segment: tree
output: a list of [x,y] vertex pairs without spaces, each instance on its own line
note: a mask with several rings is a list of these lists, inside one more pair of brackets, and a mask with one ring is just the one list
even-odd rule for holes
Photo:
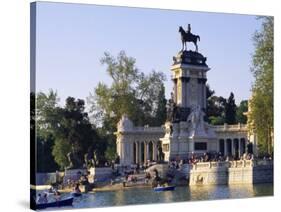
[[57,93],[51,89],[50,89],[48,93],[46,94],[42,92],[37,93],[36,98],[36,125],[37,135],[44,137],[49,137],[50,134],[53,133],[55,128],[57,128],[58,113],[57,108],[58,110],[58,103],[59,99]]
[[235,103],[234,94],[231,92],[229,97],[226,102],[225,107],[225,123],[230,124],[234,124],[238,123],[236,121],[236,111],[237,107]]
[[210,89],[209,85],[206,86],[207,92],[206,91],[207,101],[207,121],[210,123],[214,125],[219,125],[224,124],[225,120],[225,111],[226,99],[221,96],[215,96],[215,91]]
[[57,170],[59,167],[63,169],[69,165],[69,161],[67,156],[69,152],[75,150],[75,153],[81,162],[82,164],[84,159],[84,154],[89,153],[95,156],[95,160],[98,162],[102,162],[106,148],[105,143],[102,143],[95,127],[90,123],[88,115],[85,111],[85,104],[84,100],[68,97],[64,107],[60,107],[58,104],[58,100],[57,93],[51,90],[46,94],[40,91],[36,96],[37,105],[36,110],[36,127],[37,133],[36,137],[37,143],[37,168],[39,171],[48,172]]
[[84,154],[89,153],[95,155],[98,162],[103,157],[105,149],[101,143],[100,145],[100,139],[94,127],[89,120],[88,115],[85,111],[85,105],[84,100],[76,99],[72,97],[68,97],[64,108],[58,108],[58,113],[60,118],[57,120],[58,126],[54,131],[55,142],[53,151],[53,155],[56,161],[60,166],[61,168],[65,168],[69,163],[67,156],[68,153],[72,151],[76,154],[80,161],[83,162],[84,158]]
[[241,101],[239,106],[237,107],[236,114],[236,120],[238,123],[245,124],[247,123],[247,116],[243,114],[246,113],[248,110],[248,101],[246,100],[242,100],[244,101]]
[[252,89],[252,97],[250,101],[251,106],[249,112],[249,130],[256,133],[258,141],[259,149],[259,154],[272,154],[273,150],[273,134],[274,130],[273,119],[273,56],[274,48],[273,44],[274,36],[274,21],[273,17],[259,17],[262,21],[262,25],[261,30],[256,32],[253,38],[255,49],[252,59],[252,65],[251,70],[253,74],[255,80]]
[[[37,147],[36,154],[37,161],[36,166],[37,172],[51,172],[56,170],[59,168],[57,163],[56,163],[52,154],[52,150],[54,145],[54,141],[55,139],[53,135],[54,131],[53,129],[58,118],[56,109],[58,101],[57,93],[51,90],[46,94],[42,92],[37,93],[36,98],[36,105],[35,111],[33,115],[34,122],[34,126],[36,126],[36,147]],[[35,99],[35,93],[34,96]],[[35,124],[36,121],[36,125]]]
[[101,60],[101,64],[105,65],[107,74],[109,75],[112,81],[110,85],[100,82],[87,99],[90,107],[91,117],[91,121],[97,125],[100,129],[99,131],[103,137],[107,142],[107,155],[109,159],[113,157],[112,153],[115,152],[115,135],[113,134],[116,130],[117,123],[121,118],[124,113],[132,120],[134,124],[142,126],[147,124],[150,125],[158,126],[164,123],[166,115],[166,103],[164,86],[163,81],[167,79],[162,72],[153,71],[148,74],[144,74],[137,69],[135,65],[136,61],[135,59],[126,55],[124,51],[121,51],[116,58],[108,53],[105,53]]
[[157,126],[158,124],[158,126],[165,123],[167,115],[166,112],[166,107],[167,101],[165,97],[165,89],[163,83],[159,92],[159,94],[158,98],[156,102],[157,102],[157,108],[155,114],[155,123],[152,123],[152,125]]

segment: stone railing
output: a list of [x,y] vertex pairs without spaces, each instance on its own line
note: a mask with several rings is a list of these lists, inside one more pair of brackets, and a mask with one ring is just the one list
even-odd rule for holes
[[241,123],[234,125],[229,125],[227,124],[215,126],[210,126],[216,131],[232,131],[243,130],[247,130],[247,125],[245,124],[239,124]]
[[134,126],[133,131],[142,132],[155,132],[164,133],[164,129],[161,127],[153,127],[146,126],[142,127],[135,127]]
[[189,185],[206,185],[229,184],[242,184],[265,183],[273,183],[273,161],[269,160],[238,160],[240,161],[216,162],[202,162],[192,165],[192,169],[190,171],[189,180],[190,178]]
[[273,165],[273,161],[271,160],[237,160],[239,161],[234,161],[216,162],[199,162],[195,164],[192,165],[192,170],[200,170],[216,168],[240,168],[247,167],[262,166]]

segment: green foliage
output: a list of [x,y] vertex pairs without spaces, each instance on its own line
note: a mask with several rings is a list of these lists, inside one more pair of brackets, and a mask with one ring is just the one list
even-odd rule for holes
[[62,169],[68,166],[69,164],[69,162],[67,158],[67,153],[71,151],[71,146],[69,142],[64,138],[57,138],[53,147],[52,154],[57,164],[59,164],[60,168]]
[[[58,165],[55,160],[52,154],[52,150],[54,145],[55,140],[54,136],[54,128],[59,118],[58,116],[56,107],[58,102],[57,93],[52,90],[50,90],[48,94],[41,92],[37,93],[36,98],[36,106],[35,110],[34,119],[36,122],[36,145],[37,149],[36,154],[37,159],[36,168],[38,172],[49,172],[54,171],[58,169]],[[34,97],[35,99],[35,94]]]
[[37,155],[38,159],[38,169],[42,171],[53,171],[57,169],[59,164],[60,169],[64,169],[69,163],[67,155],[73,148],[82,162],[84,158],[84,154],[91,152],[95,154],[95,160],[99,161],[103,156],[106,148],[105,144],[101,143],[101,140],[94,127],[89,120],[88,115],[85,111],[85,105],[84,101],[80,99],[76,99],[72,97],[68,97],[64,107],[59,107],[58,102],[57,93],[51,90],[46,94],[41,92],[36,95],[37,104],[36,110],[37,132],[37,147],[39,151]]
[[216,125],[220,125],[225,123],[230,124],[245,123],[247,122],[247,117],[243,116],[243,112],[247,112],[248,107],[247,105],[247,101],[242,101],[238,108],[237,107],[235,103],[234,95],[231,91],[229,98],[227,99],[221,96],[218,96],[214,95],[215,91],[210,89],[209,85],[206,86],[207,92],[206,91],[207,97],[207,121],[211,124]]
[[60,166],[62,168],[64,168],[68,162],[67,159],[67,155],[73,148],[82,162],[85,155],[89,150],[93,150],[93,152],[97,155],[97,161],[104,154],[104,150],[103,146],[99,143],[100,141],[99,137],[89,120],[88,115],[85,111],[85,104],[83,100],[79,99],[76,100],[72,97],[68,97],[64,108],[59,108],[58,113],[60,118],[57,120],[58,126],[54,132],[55,140],[55,144],[53,154],[56,161]]
[[266,153],[272,154],[273,150],[273,140],[272,136],[274,131],[273,120],[273,53],[274,48],[273,44],[274,36],[274,21],[273,17],[261,17],[260,19],[263,21],[261,30],[256,32],[253,38],[255,47],[255,51],[253,57],[252,66],[251,70],[255,78],[255,81],[252,89],[253,93],[252,99],[250,100],[251,110],[249,114],[250,130],[257,133],[259,147],[259,151],[261,154]]
[[132,120],[135,125],[145,125],[158,126],[164,124],[166,117],[166,107],[165,90],[163,82],[166,78],[162,72],[152,71],[148,74],[144,74],[137,69],[135,65],[136,61],[135,59],[126,55],[124,51],[121,51],[116,58],[106,52],[101,60],[101,64],[106,65],[106,71],[113,82],[109,85],[100,82],[95,88],[94,92],[87,99],[90,106],[90,111],[92,115],[92,120],[96,125],[100,127],[100,135],[106,140],[108,148],[106,152],[107,158],[115,157],[115,142],[116,138],[113,133],[116,131],[116,125],[124,113]]
[[242,100],[244,101],[241,101],[239,106],[237,107],[236,114],[236,120],[238,123],[245,124],[247,123],[247,116],[243,114],[248,111],[248,101],[246,100]]
[[210,124],[215,125],[223,125],[224,123],[224,118],[221,116],[212,116],[208,118],[210,119],[209,120]]
[[226,99],[220,96],[215,96],[215,91],[210,89],[209,85],[206,86],[207,92],[206,90],[207,102],[207,111],[206,113],[207,117],[207,121],[212,124],[216,125],[223,124],[225,120],[225,111]]

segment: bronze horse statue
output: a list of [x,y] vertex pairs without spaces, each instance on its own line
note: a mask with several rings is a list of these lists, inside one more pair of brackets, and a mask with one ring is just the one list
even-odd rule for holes
[[198,52],[198,49],[197,40],[201,41],[200,40],[200,36],[196,35],[193,35],[193,34],[189,32],[185,32],[185,31],[180,25],[179,29],[180,35],[181,33],[182,47],[182,52],[185,48],[185,50],[187,49],[186,42],[193,42],[196,48],[196,52]]

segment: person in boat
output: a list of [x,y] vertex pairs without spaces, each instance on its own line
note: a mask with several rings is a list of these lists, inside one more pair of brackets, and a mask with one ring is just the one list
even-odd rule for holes
[[41,203],[48,203],[48,200],[47,193],[44,193],[44,194],[40,202]]
[[56,201],[60,201],[61,199],[61,193],[57,190],[55,190],[54,195],[54,196],[56,200]]
[[79,187],[79,184],[77,183],[74,188],[74,192],[77,193],[81,193],[81,191]]
[[54,187],[52,186],[51,186],[48,191],[50,193],[54,193],[55,191]]

